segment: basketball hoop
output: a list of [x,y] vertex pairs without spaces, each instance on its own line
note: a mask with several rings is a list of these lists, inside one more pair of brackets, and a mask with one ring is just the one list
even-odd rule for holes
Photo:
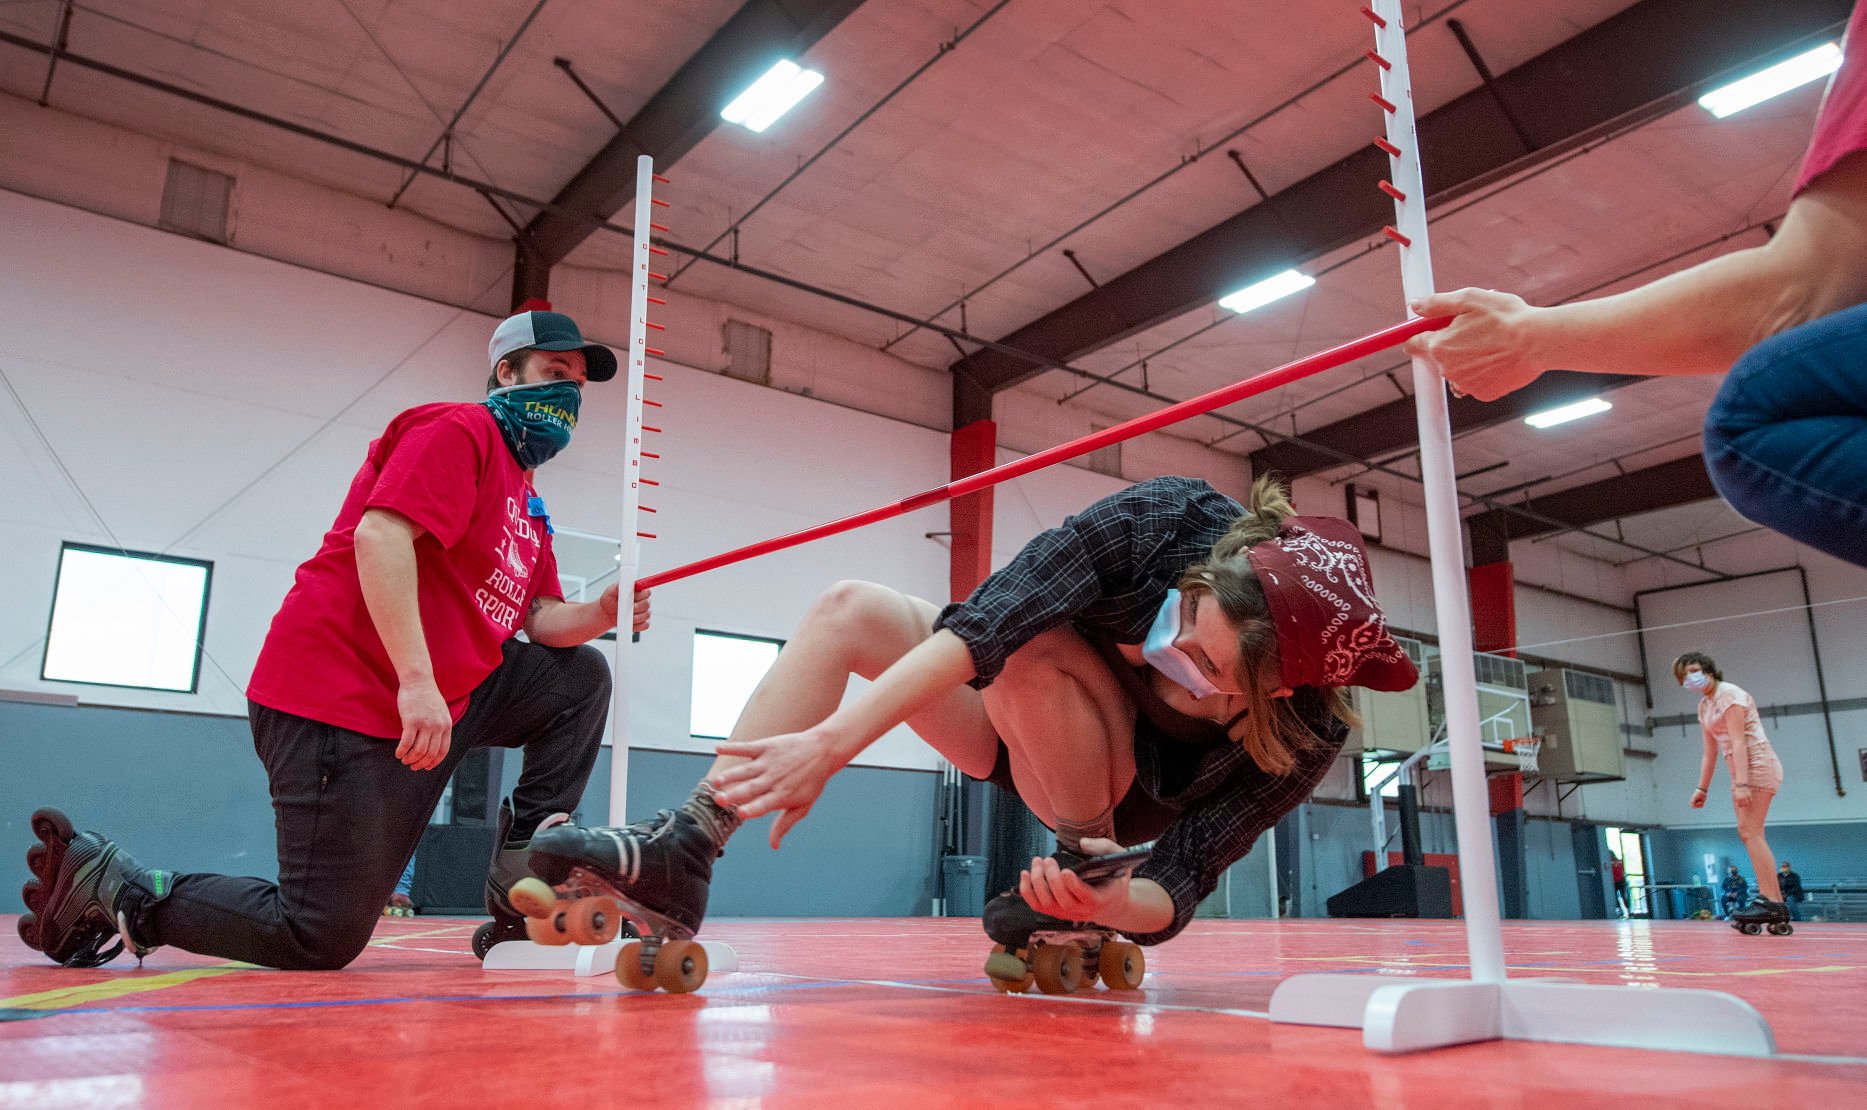
[[1518,765],[1518,774],[1534,774],[1538,768],[1538,755],[1543,743],[1541,738],[1526,738],[1508,739],[1503,742],[1505,752],[1516,757]]

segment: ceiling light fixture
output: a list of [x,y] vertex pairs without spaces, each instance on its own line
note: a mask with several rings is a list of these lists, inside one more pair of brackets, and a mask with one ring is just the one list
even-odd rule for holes
[[1533,414],[1525,418],[1525,423],[1535,428],[1543,429],[1610,410],[1613,405],[1600,398],[1590,398]]
[[1242,314],[1293,294],[1314,285],[1316,279],[1295,270],[1287,270],[1238,290],[1220,299],[1219,305],[1236,313]]
[[1833,73],[1842,63],[1842,52],[1836,43],[1830,42],[1700,96],[1698,103],[1720,119]]
[[722,110],[721,115],[726,121],[740,125],[755,133],[761,133],[825,81],[822,73],[802,68],[790,60],[781,60]]

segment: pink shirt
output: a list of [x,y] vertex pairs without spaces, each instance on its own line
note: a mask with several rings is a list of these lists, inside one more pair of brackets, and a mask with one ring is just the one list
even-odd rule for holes
[[1832,79],[1824,99],[1795,189],[1798,194],[1812,181],[1848,154],[1867,148],[1867,4],[1857,4],[1852,13],[1843,44],[1844,62]]
[[368,735],[393,738],[401,734],[396,673],[362,599],[354,545],[354,529],[368,508],[392,509],[425,529],[415,544],[419,612],[438,687],[458,722],[471,694],[502,660],[502,644],[520,628],[533,597],[563,597],[545,521],[527,513],[533,486],[508,449],[489,410],[477,403],[423,405],[397,415],[371,447],[320,550],[297,570],[295,584],[274,618],[246,694],[262,705]]
[[[1717,742],[1720,752],[1732,774],[1734,785],[1741,781],[1756,788],[1775,790],[1782,782],[1783,768],[1761,724],[1753,695],[1731,683],[1720,680],[1711,694],[1700,698],[1698,716],[1702,726]],[[1725,712],[1732,706],[1741,706],[1744,722],[1743,736],[1730,737]],[[1733,755],[1741,746],[1747,773],[1740,779]]]

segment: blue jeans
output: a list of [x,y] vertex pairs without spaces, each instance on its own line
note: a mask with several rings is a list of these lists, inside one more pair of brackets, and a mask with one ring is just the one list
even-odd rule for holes
[[1748,351],[1732,368],[1707,414],[1704,435],[1705,463],[1719,493],[1744,516],[1809,546],[1856,565],[1867,566],[1867,305],[1858,305],[1775,335]]

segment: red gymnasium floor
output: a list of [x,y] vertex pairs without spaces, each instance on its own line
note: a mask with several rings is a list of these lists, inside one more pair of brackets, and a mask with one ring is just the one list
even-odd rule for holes
[[1032,1106],[1377,1105],[1382,1107],[1867,1106],[1867,926],[1804,924],[1792,938],[1742,937],[1719,923],[1520,923],[1505,926],[1513,975],[1553,974],[1605,984],[1723,988],[1755,1004],[1775,1026],[1782,1056],[1769,1060],[1527,1043],[1487,1043],[1398,1058],[1366,1053],[1356,1031],[1274,1026],[1263,1015],[1274,984],[1297,971],[1348,970],[1395,976],[1460,975],[1463,931],[1456,922],[1203,922],[1156,951],[1142,992],[1057,997],[997,995],[978,973],[986,948],[976,922],[954,919],[722,920],[706,934],[738,948],[742,971],[714,976],[697,995],[625,994],[610,975],[582,980],[557,972],[482,973],[466,950],[474,922],[425,918],[385,920],[371,948],[345,973],[281,973],[161,949],[139,973],[127,961],[89,972],[53,968],[19,943],[11,918],[0,919],[1,1106],[547,1106]]

